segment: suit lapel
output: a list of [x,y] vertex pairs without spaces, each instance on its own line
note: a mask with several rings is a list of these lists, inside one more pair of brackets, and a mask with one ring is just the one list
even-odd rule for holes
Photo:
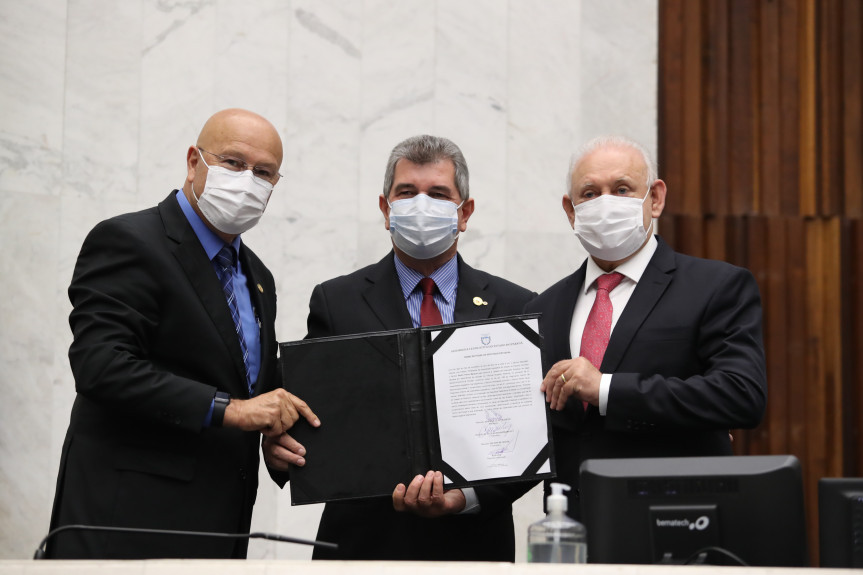
[[371,310],[381,323],[385,330],[402,329],[412,327],[412,322],[405,302],[393,259],[395,255],[392,251],[370,269],[366,277],[368,285],[363,292],[363,297]]
[[488,289],[488,278],[464,262],[459,254],[457,255],[459,272],[454,313],[454,321],[459,322],[464,321],[481,320],[489,318],[496,303],[496,295]]
[[238,378],[232,380],[243,384],[231,391],[232,395],[245,398],[249,393],[245,383],[245,369],[242,359],[242,354],[234,325],[223,291],[213,268],[191,226],[186,219],[172,191],[167,199],[159,204],[159,210],[165,226],[167,236],[177,244],[173,252],[203,306],[212,320],[215,328],[229,353],[237,371]]
[[636,286],[611,335],[602,363],[602,373],[610,373],[616,371],[631,341],[666,290],[672,279],[675,266],[673,251],[658,237],[659,244],[644,273]]
[[550,326],[548,337],[554,344],[551,354],[552,362],[577,357],[580,350],[571,350],[570,339],[571,325],[575,306],[583,285],[586,271],[586,262],[567,279],[559,296],[554,303],[549,320]]

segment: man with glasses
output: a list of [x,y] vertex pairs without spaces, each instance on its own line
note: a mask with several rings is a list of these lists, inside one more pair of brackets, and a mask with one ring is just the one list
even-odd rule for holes
[[725,263],[678,254],[651,232],[665,205],[666,187],[644,147],[624,137],[603,137],[587,143],[571,163],[568,192],[561,201],[575,234],[590,256],[577,271],[546,290],[526,306],[525,312],[541,312],[545,377],[540,387],[550,405],[558,482],[570,484],[568,512],[578,518],[579,508],[578,482],[580,462],[592,458],[731,455],[730,429],[755,427],[765,411],[767,393],[762,333],[762,313],[758,287],[750,271]]
[[[77,393],[62,454],[51,523],[52,529],[72,524],[167,530],[248,533],[256,492],[261,434],[280,436],[301,417],[320,425],[310,407],[278,386],[275,337],[276,293],[272,274],[240,238],[259,221],[278,180],[283,148],[276,130],[265,118],[248,111],[230,108],[212,115],[185,156],[187,173],[182,189],[173,191],[157,207],[104,220],[89,233],[81,249],[69,290],[73,341],[69,352]],[[72,530],[59,533],[48,543],[48,555],[55,558],[241,558],[246,556],[247,539]],[[299,465],[299,455],[288,453],[285,457]]]
[[[477,320],[519,313],[533,293],[512,283],[468,266],[457,253],[457,241],[474,210],[474,201],[469,195],[467,162],[457,145],[444,138],[425,135],[404,140],[391,151],[378,204],[394,249],[376,264],[316,286],[311,297],[307,337],[313,338]],[[441,471],[431,470],[406,484],[393,485],[392,497],[325,504],[317,538],[339,544],[338,553],[315,548],[314,559],[369,559],[514,561],[515,549],[511,504],[534,485],[530,482],[499,486],[444,490]],[[297,447],[288,436],[277,442],[274,436],[266,439],[264,452],[271,469],[285,470]],[[350,376],[343,383],[351,386]]]

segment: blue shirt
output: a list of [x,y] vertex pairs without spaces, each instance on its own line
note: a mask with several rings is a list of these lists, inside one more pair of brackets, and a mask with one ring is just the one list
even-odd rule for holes
[[[233,285],[236,301],[242,324],[244,337],[249,354],[249,368],[251,381],[255,382],[259,373],[261,361],[260,329],[251,300],[246,277],[243,272],[241,264],[238,257],[236,268],[232,270]],[[183,192],[179,190],[175,195],[182,210],[211,262],[225,244],[203,221],[194,210]],[[239,234],[231,244],[239,254],[241,239]],[[205,425],[208,426],[212,416],[213,402],[205,419]],[[216,264],[212,263],[215,275],[216,273]]]
[[[454,311],[458,281],[458,272],[457,257],[453,256],[449,261],[432,273],[429,277],[434,280],[437,288],[433,296],[435,302],[441,314],[443,324],[454,323]],[[396,270],[411,319],[414,327],[420,327],[420,309],[423,297],[422,291],[418,284],[425,276],[407,266],[399,260],[398,256],[394,255]]]

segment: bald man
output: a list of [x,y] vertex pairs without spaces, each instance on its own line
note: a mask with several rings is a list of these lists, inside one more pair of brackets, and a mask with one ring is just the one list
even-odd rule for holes
[[[81,249],[69,289],[73,343],[68,351],[77,391],[61,459],[50,528],[73,524],[171,530],[248,533],[256,491],[261,434],[280,437],[302,416],[314,426],[320,423],[309,406],[277,385],[275,332],[276,298],[273,276],[240,237],[258,222],[280,177],[282,146],[278,132],[265,118],[248,111],[230,108],[211,116],[186,155],[186,178],[181,190],[174,190],[157,207],[104,220],[89,233]],[[244,558],[248,547],[245,539],[69,530],[57,534],[48,544],[48,556],[56,558]],[[295,464],[303,464],[298,454],[288,453]]]

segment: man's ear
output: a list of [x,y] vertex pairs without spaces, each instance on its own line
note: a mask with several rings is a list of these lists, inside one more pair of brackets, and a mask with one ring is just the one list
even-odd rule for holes
[[661,178],[654,181],[652,188],[652,194],[650,199],[651,205],[651,216],[655,219],[659,217],[664,209],[667,190],[665,182]]
[[575,217],[573,204],[568,194],[564,194],[562,201],[562,206],[567,215],[571,227],[574,227],[574,219]]
[[198,162],[200,159],[196,146],[190,146],[187,152],[187,176],[186,180],[190,183],[194,181],[196,174]]
[[474,211],[475,207],[474,199],[470,198],[464,202],[460,209],[461,213],[459,217],[459,232],[465,232],[467,228],[467,223],[470,217]]
[[379,196],[379,208],[383,215],[385,220],[385,229],[389,231],[389,213],[390,209],[386,198],[381,193]]

